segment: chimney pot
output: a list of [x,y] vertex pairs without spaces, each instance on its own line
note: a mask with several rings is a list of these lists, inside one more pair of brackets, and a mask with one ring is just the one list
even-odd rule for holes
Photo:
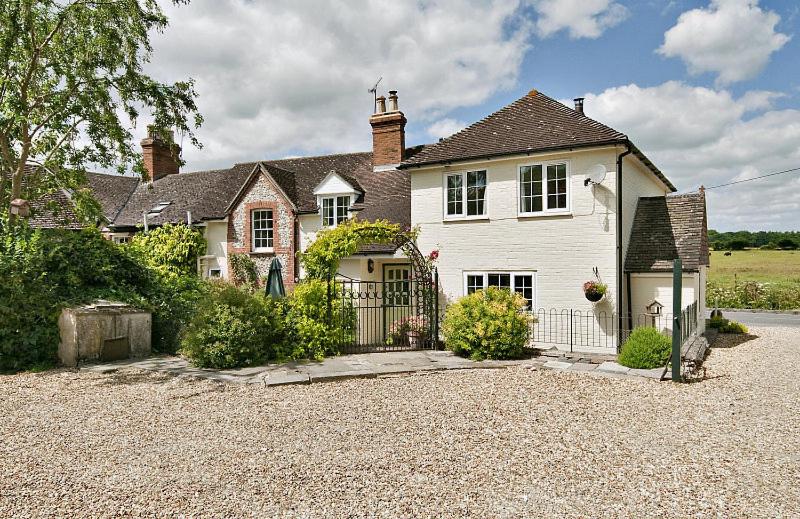
[[574,110],[583,115],[584,113],[584,99],[583,97],[579,97],[574,99]]
[[399,111],[397,91],[395,90],[390,90],[388,100],[389,98],[389,112],[395,112]]
[[376,113],[369,119],[372,127],[373,143],[373,169],[380,170],[393,167],[402,162],[405,157],[405,131],[406,119],[403,113],[398,109],[397,100],[397,91],[389,91],[390,111],[386,111],[386,98],[382,96],[376,98]]

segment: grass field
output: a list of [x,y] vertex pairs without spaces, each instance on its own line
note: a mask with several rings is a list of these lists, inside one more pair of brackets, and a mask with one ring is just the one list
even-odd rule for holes
[[706,301],[709,306],[727,308],[755,308],[777,310],[800,309],[800,251],[752,250],[732,251],[731,256],[725,256],[723,251],[712,251]]
[[747,281],[770,282],[791,282],[800,283],[800,251],[756,250],[745,250],[743,251],[733,251],[731,256],[724,256],[724,251],[712,251],[709,281],[726,285],[732,285],[734,281],[741,282]]

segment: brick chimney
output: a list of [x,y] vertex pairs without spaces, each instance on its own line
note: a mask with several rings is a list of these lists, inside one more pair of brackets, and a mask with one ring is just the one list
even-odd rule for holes
[[179,163],[180,147],[174,143],[174,138],[171,132],[159,131],[152,125],[148,127],[148,136],[141,141],[143,156],[143,163],[148,175],[148,180],[152,181],[157,180],[171,174],[177,174],[179,171]]
[[372,127],[373,141],[373,167],[377,170],[396,165],[403,161],[405,148],[405,133],[404,129],[407,121],[403,113],[399,110],[397,92],[393,90],[389,92],[389,102],[388,111],[386,107],[386,100],[383,96],[377,97],[376,112],[370,118],[370,123]]

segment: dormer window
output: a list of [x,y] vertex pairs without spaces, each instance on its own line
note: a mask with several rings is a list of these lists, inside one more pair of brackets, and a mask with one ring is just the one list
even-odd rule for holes
[[334,227],[349,218],[350,196],[337,196],[333,197],[325,197],[321,198],[322,225],[325,227]]

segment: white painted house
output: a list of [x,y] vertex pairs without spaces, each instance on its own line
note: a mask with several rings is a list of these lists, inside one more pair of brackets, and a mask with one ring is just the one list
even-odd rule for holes
[[[574,350],[615,349],[617,331],[652,322],[647,306],[655,301],[671,309],[671,275],[665,272],[665,263],[679,256],[675,243],[693,246],[692,261],[684,260],[687,272],[682,307],[703,299],[704,272],[708,263],[704,198],[701,204],[703,219],[682,226],[679,237],[673,235],[672,226],[681,214],[639,214],[641,199],[651,199],[671,207],[673,185],[624,135],[585,116],[579,99],[574,110],[534,90],[527,95],[445,140],[428,147],[400,166],[411,174],[411,223],[420,228],[419,247],[424,250],[438,247],[441,287],[446,300],[453,301],[474,291],[491,286],[506,287],[523,295],[540,318],[540,343],[560,347],[571,345]],[[631,263],[636,272],[625,271],[625,258],[632,253],[638,257],[650,231],[662,241],[650,257]],[[596,304],[588,301],[583,292],[584,282],[598,280],[608,286],[607,298]],[[649,259],[659,263],[652,268],[644,263]]]
[[[521,293],[539,319],[532,338],[537,345],[592,351],[615,351],[626,330],[644,323],[668,328],[672,304],[671,261],[682,258],[685,274],[682,309],[697,301],[696,313],[702,317],[708,253],[704,194],[671,195],[676,190],[662,172],[623,134],[585,116],[580,98],[572,109],[534,90],[529,94],[446,139],[432,145],[407,148],[405,141],[406,118],[398,106],[397,92],[391,91],[388,101],[380,96],[370,122],[374,144],[371,152],[248,162],[221,170],[178,173],[175,144],[154,133],[142,142],[149,181],[109,175],[90,175],[89,182],[104,209],[106,233],[120,242],[144,227],[188,221],[204,230],[210,248],[198,267],[202,276],[230,277],[230,254],[248,254],[264,276],[273,258],[280,258],[288,289],[305,276],[297,259],[322,229],[332,228],[347,219],[384,220],[420,229],[417,245],[422,254],[438,249],[439,303],[443,306],[470,292],[495,285]],[[341,263],[340,278],[381,284],[378,307],[412,304],[414,298],[405,293],[414,274],[407,258],[392,245],[371,245]],[[582,289],[586,281],[600,281],[608,287],[605,299],[596,304],[587,300]],[[383,339],[392,319],[384,319],[380,334]]]

